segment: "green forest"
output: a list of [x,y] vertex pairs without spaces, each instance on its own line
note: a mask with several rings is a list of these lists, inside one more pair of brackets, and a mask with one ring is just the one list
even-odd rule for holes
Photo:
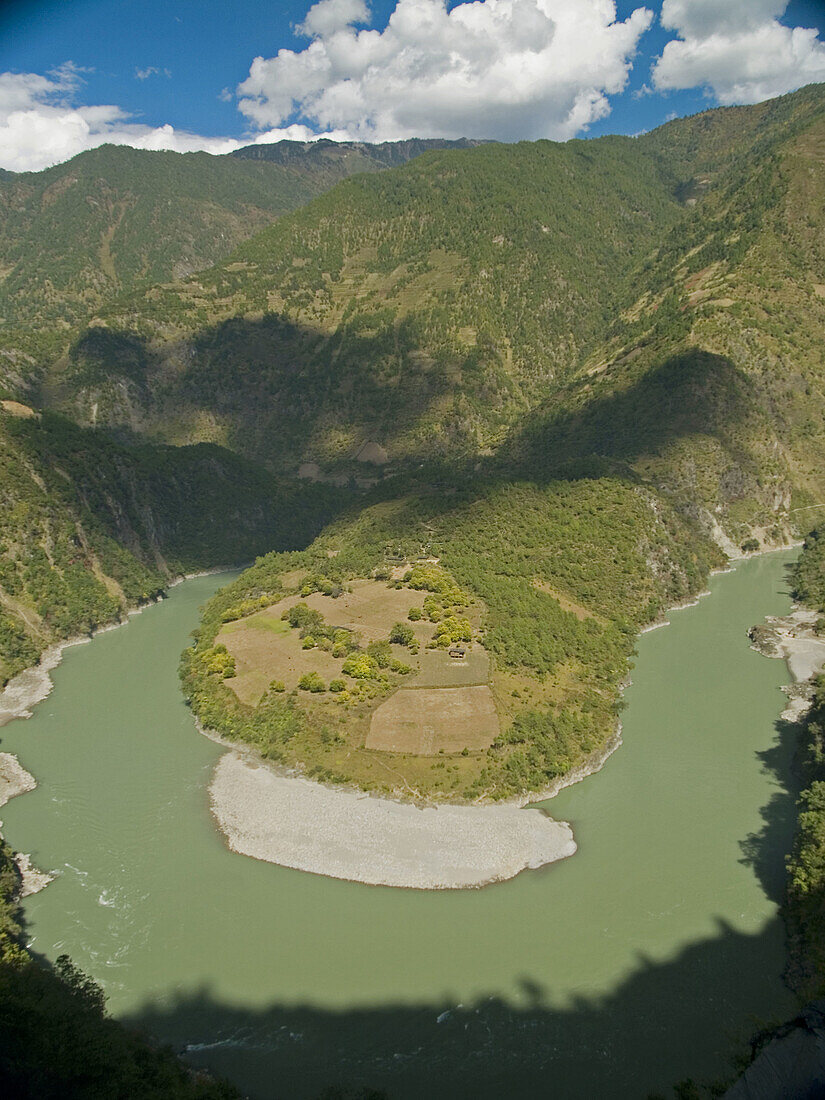
[[[793,850],[788,861],[788,879],[785,903],[785,914],[791,952],[789,976],[794,987],[805,1000],[821,997],[825,991],[825,674],[817,679],[810,709],[801,721],[796,756],[801,788],[798,804],[798,824]],[[805,605],[825,614],[825,538],[821,529],[816,529],[808,535],[792,573],[795,598]]]
[[0,685],[36,660],[48,645],[91,632],[98,626],[118,620],[131,608],[158,597],[174,576],[222,565],[245,563],[276,544],[288,548],[305,545],[341,504],[341,492],[333,496],[330,487],[286,484],[231,452],[209,443],[177,448],[134,440],[127,444],[77,425],[59,414],[11,415],[0,411],[0,674]]

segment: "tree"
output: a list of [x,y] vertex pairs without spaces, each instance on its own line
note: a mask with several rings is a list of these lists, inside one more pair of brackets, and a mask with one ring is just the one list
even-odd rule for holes
[[412,644],[415,640],[415,635],[413,629],[407,624],[400,622],[396,622],[392,627],[389,636],[389,641],[392,643],[408,646]]

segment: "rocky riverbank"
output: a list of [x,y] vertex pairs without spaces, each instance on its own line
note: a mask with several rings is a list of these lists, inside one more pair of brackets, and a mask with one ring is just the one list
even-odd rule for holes
[[817,635],[814,628],[820,616],[818,612],[797,606],[789,615],[780,617],[767,617],[764,623],[753,627],[749,632],[752,648],[768,657],[785,659],[794,682],[783,689],[789,697],[789,702],[781,717],[786,721],[797,722],[808,710],[813,694],[813,680],[825,667],[825,638]]
[[[7,753],[0,753],[0,808],[15,797],[35,789],[37,784],[35,778],[25,770],[14,755]],[[17,853],[15,857],[21,876],[21,885],[19,896],[24,897],[39,892],[55,877],[32,866],[29,854]]]

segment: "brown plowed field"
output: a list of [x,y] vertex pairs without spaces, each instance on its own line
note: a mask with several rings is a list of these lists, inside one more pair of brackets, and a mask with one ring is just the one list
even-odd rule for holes
[[459,752],[464,749],[486,749],[501,731],[491,691],[488,685],[471,686],[427,689],[405,688],[399,690],[377,708],[372,717],[365,747],[370,749],[428,755]]

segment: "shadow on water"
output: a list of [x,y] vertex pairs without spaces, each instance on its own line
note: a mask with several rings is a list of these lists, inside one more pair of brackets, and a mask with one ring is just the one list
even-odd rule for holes
[[799,780],[794,767],[794,761],[799,735],[798,724],[781,719],[775,723],[776,741],[769,749],[757,753],[764,770],[773,776],[776,782],[776,789],[768,801],[760,810],[762,824],[759,830],[750,834],[740,844],[743,864],[752,867],[767,897],[777,905],[783,903],[786,877],[783,858],[790,854],[797,820],[796,802],[800,792]]
[[[741,842],[742,862],[753,869],[767,897],[780,907],[783,903],[786,883],[785,860],[791,851],[797,820],[796,804],[802,787],[796,764],[796,756],[799,746],[800,726],[780,717],[774,724],[776,735],[774,742],[768,749],[756,753],[763,769],[773,780],[776,789],[760,811],[762,826]],[[794,598],[794,563],[787,563],[784,568],[786,591],[782,594]]]
[[[517,981],[522,999],[517,1006],[497,993],[462,1004],[446,990],[438,1002],[355,1007],[336,1011],[304,1004],[275,1004],[254,1008],[226,1003],[204,987],[145,1004],[126,1021],[168,1040],[192,1063],[225,1075],[256,1100],[317,1098],[326,1088],[381,1089],[391,1099],[472,1097],[476,1100],[546,1096],[562,1100],[670,1096],[675,1085],[689,1077],[705,1085],[730,1083],[750,1060],[753,1037],[794,1014],[796,1006],[790,993],[777,999],[777,975],[783,963],[785,930],[777,915],[755,934],[744,932],[717,917],[715,936],[685,945],[669,959],[641,957],[611,993],[582,992],[559,1004],[550,990],[526,974]],[[773,744],[757,755],[775,787],[761,811],[762,826],[740,842],[743,863],[752,868],[768,898],[780,905],[784,889],[784,860],[792,844],[798,786],[794,768],[798,726],[779,719]],[[604,935],[610,935],[610,912],[604,912]]]
[[328,1087],[382,1089],[390,1098],[451,1097],[498,1098],[502,1097],[615,1098],[671,1095],[671,1087],[684,1078],[732,1080],[748,1057],[750,1037],[768,1022],[753,1015],[753,1005],[765,1005],[765,959],[780,956],[783,932],[777,919],[755,935],[742,933],[719,920],[715,937],[686,947],[672,959],[658,962],[641,956],[635,969],[610,995],[581,995],[562,1007],[554,1005],[547,990],[527,976],[521,980],[524,1004],[516,1008],[495,994],[460,1006],[447,992],[439,1004],[402,1004],[334,1010],[301,1005],[274,1004],[256,1009],[221,1002],[206,988],[178,993],[165,1003],[148,1003],[124,1021],[170,1041],[191,1064],[225,1075],[256,1099],[316,1097]]

